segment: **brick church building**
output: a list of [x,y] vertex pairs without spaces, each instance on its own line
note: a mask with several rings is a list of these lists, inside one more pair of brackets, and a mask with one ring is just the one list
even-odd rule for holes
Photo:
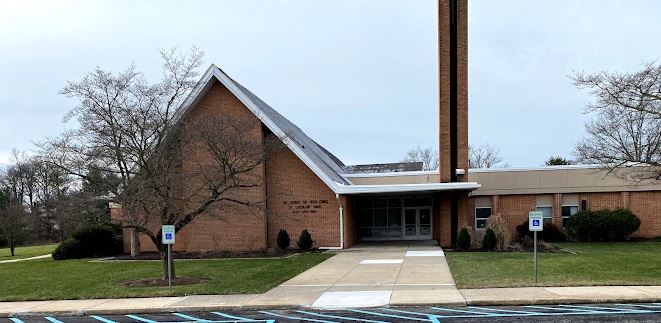
[[[261,186],[246,193],[256,200],[265,200],[265,208],[248,212],[230,209],[219,214],[203,214],[179,231],[173,251],[217,251],[262,250],[275,247],[278,230],[285,229],[295,239],[304,228],[310,232],[317,248],[344,249],[362,241],[387,240],[436,240],[443,247],[451,246],[461,225],[467,225],[480,229],[491,214],[499,214],[504,217],[513,232],[515,226],[526,220],[529,211],[543,211],[546,219],[561,226],[568,216],[581,209],[629,208],[641,217],[642,225],[635,235],[647,237],[660,236],[661,221],[655,210],[661,200],[661,190],[658,185],[632,186],[592,166],[561,166],[526,169],[468,169],[467,0],[440,0],[438,9],[439,79],[439,103],[437,111],[439,123],[439,170],[423,172],[421,163],[402,163],[363,165],[346,165],[274,109],[213,64],[203,76],[184,107],[186,118],[202,117],[206,114],[249,116],[260,136],[281,138],[286,148],[268,156],[260,171],[262,175]],[[142,234],[141,245],[142,251],[153,251],[154,245]],[[125,251],[130,251],[130,234],[125,234]]]

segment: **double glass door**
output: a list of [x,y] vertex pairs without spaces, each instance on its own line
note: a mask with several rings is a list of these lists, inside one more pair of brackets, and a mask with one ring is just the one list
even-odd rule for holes
[[419,207],[415,208],[404,208],[404,239],[421,240],[432,239],[432,225],[431,214],[432,216],[431,208],[425,207]]

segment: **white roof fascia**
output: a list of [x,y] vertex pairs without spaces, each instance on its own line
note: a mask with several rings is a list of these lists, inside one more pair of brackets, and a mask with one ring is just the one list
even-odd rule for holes
[[419,184],[380,185],[355,185],[339,187],[336,193],[343,194],[381,193],[419,192],[448,191],[470,191],[478,189],[482,186],[476,182],[455,182],[453,183],[441,183]]
[[512,172],[535,171],[547,171],[562,170],[585,169],[603,169],[602,165],[592,164],[583,164],[579,165],[555,165],[543,166],[531,167],[509,168],[483,168],[469,169],[467,173],[483,173],[506,172]]
[[393,177],[400,176],[431,175],[438,175],[440,171],[436,170],[431,171],[409,171],[393,172],[371,173],[361,173],[339,174],[342,176],[347,178],[360,177]]
[[222,71],[215,66],[212,66],[214,76],[227,88],[262,122],[277,136],[282,140],[285,145],[315,173],[328,187],[336,193],[338,193],[339,185],[329,177],[304,153],[300,147],[287,137],[287,134],[281,129],[255,105],[253,101],[248,98]]

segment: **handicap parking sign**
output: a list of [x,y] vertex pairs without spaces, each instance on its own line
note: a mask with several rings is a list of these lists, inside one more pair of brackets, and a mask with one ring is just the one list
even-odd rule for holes
[[163,225],[162,228],[162,243],[165,244],[174,244],[175,242],[175,226],[173,225]]
[[542,231],[543,229],[543,212],[537,211],[532,211],[534,212],[529,212],[529,230],[532,231]]

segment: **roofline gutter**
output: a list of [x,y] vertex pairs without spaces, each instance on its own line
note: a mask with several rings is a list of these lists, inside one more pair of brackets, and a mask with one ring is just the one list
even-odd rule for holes
[[440,183],[418,184],[404,184],[394,185],[390,184],[370,185],[360,185],[340,186],[336,192],[336,194],[357,194],[380,193],[404,193],[427,192],[440,192],[463,191],[472,191],[481,188],[480,184],[476,182],[454,182],[452,183]]

